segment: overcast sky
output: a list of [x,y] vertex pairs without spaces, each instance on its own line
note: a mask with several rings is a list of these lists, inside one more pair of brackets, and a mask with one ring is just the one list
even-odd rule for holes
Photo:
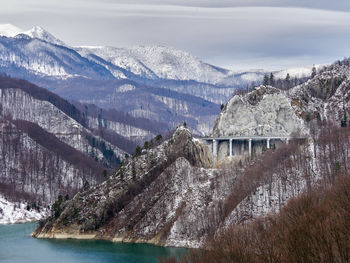
[[25,30],[35,25],[42,26],[58,38],[71,45],[106,45],[120,47],[135,45],[166,45],[188,51],[204,61],[220,66],[235,69],[278,69],[328,63],[350,55],[350,0],[344,0],[204,0],[0,0],[0,23],[10,23]]

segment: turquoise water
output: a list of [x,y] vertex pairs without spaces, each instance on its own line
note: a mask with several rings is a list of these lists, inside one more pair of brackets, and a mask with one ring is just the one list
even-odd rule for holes
[[177,254],[185,253],[186,249],[174,248],[168,248],[160,247],[144,244],[132,244],[114,243],[105,241],[81,240],[59,240],[39,239],[31,238],[29,235],[34,229],[36,225],[33,223],[26,224],[4,225],[0,225],[0,262],[17,263],[27,262],[30,263],[38,263],[42,262],[49,263],[56,263],[60,262],[69,263],[76,263],[81,262],[88,263],[92,262],[97,263],[108,263],[112,262],[117,263],[153,263],[157,262],[158,257],[168,256]]

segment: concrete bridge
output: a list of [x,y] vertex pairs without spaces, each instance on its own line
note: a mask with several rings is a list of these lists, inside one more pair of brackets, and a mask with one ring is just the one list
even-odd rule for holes
[[212,137],[200,138],[207,143],[212,143],[212,152],[214,156],[218,156],[218,149],[220,142],[224,142],[224,141],[229,143],[229,156],[238,155],[243,155],[247,149],[250,157],[252,155],[253,145],[257,143],[265,146],[268,150],[275,143],[280,142],[284,142],[288,143],[290,139],[305,139],[308,137],[302,137],[280,136],[231,136],[227,137]]

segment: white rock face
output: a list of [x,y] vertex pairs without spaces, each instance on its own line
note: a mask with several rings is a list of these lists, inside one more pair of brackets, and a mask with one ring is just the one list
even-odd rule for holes
[[287,94],[274,88],[261,86],[254,91],[243,96],[239,95],[234,96],[227,104],[223,111],[217,119],[213,132],[213,136],[217,137],[232,136],[288,136],[294,133],[302,134],[306,132],[303,122],[296,114],[294,109],[291,104],[291,100],[287,95]]

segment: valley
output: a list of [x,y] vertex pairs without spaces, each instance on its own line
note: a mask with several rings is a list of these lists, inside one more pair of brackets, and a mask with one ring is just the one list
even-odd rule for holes
[[[346,262],[350,251],[348,236],[350,227],[347,221],[349,202],[346,188],[349,184],[350,136],[350,58],[323,65],[276,70],[230,70],[207,63],[186,51],[163,45],[142,45],[125,47],[70,45],[41,27],[23,30],[9,24],[2,24],[0,31],[0,239],[40,248],[48,258],[59,255],[82,262],[81,251],[92,260],[131,262],[193,263],[200,262],[312,262]],[[12,245],[0,246],[0,251],[9,255]],[[36,255],[30,254],[30,262],[38,262]],[[21,254],[8,256],[12,263]]]

